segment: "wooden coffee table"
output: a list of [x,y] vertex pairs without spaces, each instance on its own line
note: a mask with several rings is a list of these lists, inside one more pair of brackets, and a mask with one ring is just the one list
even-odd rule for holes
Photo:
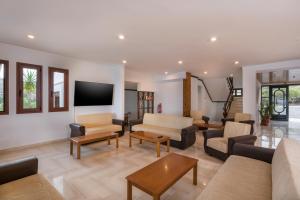
[[154,200],[159,200],[161,195],[189,171],[193,168],[193,184],[197,186],[197,164],[198,160],[196,159],[174,153],[171,153],[166,156],[141,169],[126,177],[127,181],[127,200],[132,200],[132,185],[138,188],[152,196]]
[[107,140],[109,145],[110,145],[110,139],[115,138],[116,140],[116,147],[117,149],[119,145],[118,142],[118,133],[110,132],[107,132],[103,133],[98,133],[82,136],[81,136],[70,138],[70,155],[73,155],[73,143],[77,145],[77,159],[80,159],[80,149],[81,145],[99,141]]
[[160,144],[166,142],[167,142],[167,152],[169,152],[170,147],[170,138],[166,136],[164,136],[157,134],[149,132],[140,131],[136,131],[129,134],[129,147],[132,147],[132,138],[135,138],[140,140],[140,144],[142,144],[143,140],[156,144],[157,157],[160,157]]

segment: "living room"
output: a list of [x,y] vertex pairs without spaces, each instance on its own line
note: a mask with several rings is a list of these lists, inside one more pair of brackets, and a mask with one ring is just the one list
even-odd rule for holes
[[[0,199],[156,199],[188,200],[245,199],[300,199],[299,163],[300,138],[294,121],[282,123],[271,118],[275,111],[279,117],[284,114],[275,110],[289,103],[285,100],[268,97],[273,107],[263,107],[261,101],[261,74],[279,73],[283,71],[293,77],[292,72],[300,68],[300,2],[281,0],[275,2],[241,1],[219,2],[215,1],[192,1],[188,3],[177,1],[136,1],[132,2],[114,1],[46,1],[40,2],[32,1],[2,0],[0,9]],[[300,83],[283,81],[279,83],[273,79],[266,84],[271,88]],[[266,119],[270,120],[269,124],[264,123]]]

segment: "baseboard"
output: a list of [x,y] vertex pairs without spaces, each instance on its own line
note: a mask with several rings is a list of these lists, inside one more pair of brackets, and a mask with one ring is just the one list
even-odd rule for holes
[[37,147],[41,146],[55,143],[68,141],[69,139],[70,138],[65,138],[63,139],[59,139],[47,141],[33,144],[26,145],[15,147],[8,148],[0,150],[0,154],[20,150],[31,148]]

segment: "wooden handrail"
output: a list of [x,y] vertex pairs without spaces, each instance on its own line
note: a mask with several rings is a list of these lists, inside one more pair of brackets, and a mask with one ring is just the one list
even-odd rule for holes
[[223,117],[226,118],[231,107],[231,106],[233,99],[233,88],[234,90],[233,83],[233,78],[231,77],[227,77],[229,78],[226,78],[229,88],[230,91],[227,98],[226,102],[224,103],[223,112]]

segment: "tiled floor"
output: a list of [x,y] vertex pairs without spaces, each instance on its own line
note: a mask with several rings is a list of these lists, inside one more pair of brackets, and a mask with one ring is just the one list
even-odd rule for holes
[[[134,141],[132,150],[128,146],[128,136],[120,137],[120,147],[117,151],[113,141],[109,147],[106,142],[92,144],[82,148],[81,160],[77,160],[69,155],[69,142],[62,142],[21,150],[17,150],[10,152],[0,153],[0,162],[6,161],[33,155],[37,156],[39,160],[39,173],[42,173],[57,189],[66,199],[75,200],[82,199],[99,200],[103,199],[108,200],[115,200],[126,199],[127,191],[125,177],[135,171],[156,160],[155,145],[144,142],[141,146],[138,141]],[[184,151],[173,148],[170,151],[186,155],[199,159],[198,168],[198,186],[192,185],[192,170],[182,178],[161,197],[161,199],[168,200],[193,200],[199,195],[208,182],[214,175],[223,162],[216,159],[205,154],[203,148],[203,140],[199,133],[198,139],[196,144]],[[134,188],[133,193],[134,199],[143,200],[152,199],[151,197],[138,189]],[[162,147],[161,156],[167,155],[166,151]]]
[[[39,161],[39,173],[43,174],[57,189],[66,199],[75,200],[83,199],[96,200],[115,200],[126,199],[126,184],[125,177],[135,171],[156,160],[155,146],[144,142],[141,146],[138,141],[134,141],[132,150],[128,146],[128,136],[120,137],[120,147],[117,151],[113,142],[109,147],[106,142],[92,144],[82,148],[82,156],[81,160],[77,160],[69,155],[69,142],[62,142],[6,152],[0,152],[0,162],[6,161],[33,155],[38,157]],[[171,152],[187,155],[199,159],[198,168],[198,186],[192,185],[192,172],[190,172],[181,179],[160,198],[166,200],[193,200],[197,198],[203,189],[219,168],[223,162],[205,154],[203,148],[203,138],[201,132],[197,133],[197,141],[195,145],[183,151],[175,148],[171,148]],[[272,122],[269,127],[259,127],[256,132],[258,139],[256,145],[275,148],[283,136],[300,140],[300,120],[292,120],[289,122]],[[133,193],[134,199],[141,200],[153,199],[151,197],[138,189],[134,188]],[[167,154],[163,148],[161,157]]]

